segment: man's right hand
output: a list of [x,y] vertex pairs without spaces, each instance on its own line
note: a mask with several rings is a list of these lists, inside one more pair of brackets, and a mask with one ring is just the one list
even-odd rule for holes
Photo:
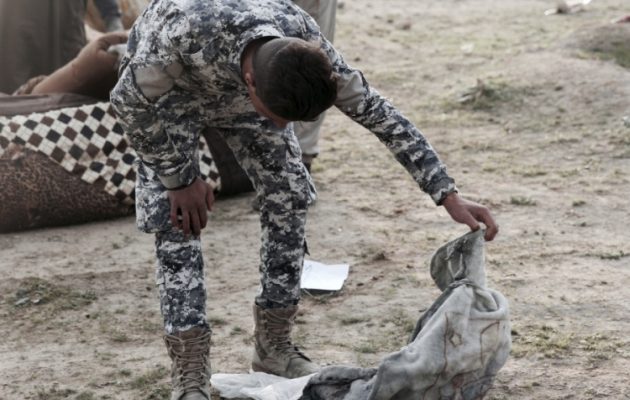
[[167,192],[170,203],[170,218],[173,226],[182,230],[185,235],[189,235],[192,232],[196,237],[207,224],[207,212],[212,208],[214,201],[214,196],[212,187],[200,178],[196,178],[191,185],[185,188],[177,190],[170,190]]
[[72,61],[57,70],[34,87],[31,94],[37,94],[65,92],[74,93],[100,98],[108,98],[111,90],[117,80],[117,69],[118,55],[107,51],[110,46],[127,42],[127,32],[113,32],[101,36],[98,40],[88,43]]

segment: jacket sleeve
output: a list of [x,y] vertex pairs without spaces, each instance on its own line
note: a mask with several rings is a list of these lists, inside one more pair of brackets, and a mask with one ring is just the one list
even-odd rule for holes
[[130,142],[143,162],[153,169],[166,189],[175,189],[187,186],[193,182],[198,175],[198,140],[202,128],[195,115],[189,112],[195,109],[193,100],[190,96],[177,89],[171,89],[166,93],[160,95],[158,99],[148,102],[143,107],[135,106],[129,106],[130,102],[122,103],[111,102],[124,122],[126,132]]
[[[151,46],[152,51],[144,51],[145,56],[123,61],[120,77],[110,96],[111,103],[123,123],[130,142],[143,162],[155,171],[163,185],[168,189],[174,189],[191,184],[199,174],[197,161],[198,140],[201,129],[199,114],[198,100],[175,85],[175,80],[181,75],[183,67],[171,42],[171,38],[156,34],[141,44],[145,46]],[[178,30],[185,30],[185,19],[181,18],[170,18],[170,24],[178,24],[165,31],[170,34]],[[136,36],[140,28],[136,28],[130,35],[129,44],[135,48],[137,44]],[[145,27],[143,34],[149,30]]]
[[386,99],[370,86],[360,71],[352,68],[346,64],[341,55],[334,49],[330,43],[323,39],[323,49],[327,53],[333,64],[334,71],[339,75],[338,82],[338,95],[335,105],[345,114],[377,136],[380,141],[392,152],[395,157],[406,169],[424,192],[428,193],[436,204],[440,204],[449,193],[457,191],[453,179],[449,177],[444,166],[436,153],[421,132]]

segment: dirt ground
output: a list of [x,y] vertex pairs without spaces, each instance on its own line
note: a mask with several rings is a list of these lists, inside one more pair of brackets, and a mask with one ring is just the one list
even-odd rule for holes
[[[336,43],[350,64],[362,69],[370,82],[420,127],[447,165],[462,194],[491,207],[502,228],[496,240],[486,246],[488,283],[507,297],[511,308],[513,351],[487,399],[630,399],[630,246],[628,233],[630,188],[630,121],[625,125],[622,117],[630,115],[630,24],[610,24],[613,19],[630,14],[628,0],[594,0],[583,13],[543,16],[554,1],[526,0],[360,0],[340,3]],[[161,338],[162,329],[154,280],[152,237],[136,231],[132,217],[84,225],[0,235],[0,400],[168,399],[168,360]],[[305,294],[295,340],[319,363],[376,366],[385,355],[401,348],[420,314],[440,293],[430,279],[427,264],[434,249],[466,231],[422,193],[374,136],[335,110],[327,117],[321,155],[313,165],[320,198],[310,214],[307,229],[311,258],[322,262],[351,264],[350,275],[342,292],[324,297]],[[208,312],[213,327],[212,371],[226,373],[247,372],[252,343],[251,304],[258,285],[258,215],[250,208],[252,194],[218,201],[202,240],[207,268]]]

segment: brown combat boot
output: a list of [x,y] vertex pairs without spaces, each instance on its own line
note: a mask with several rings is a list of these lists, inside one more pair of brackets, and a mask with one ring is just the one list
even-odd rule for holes
[[298,305],[285,308],[264,309],[254,303],[255,330],[254,334],[255,340],[255,347],[252,362],[252,370],[290,378],[295,378],[318,372],[318,367],[295,346],[291,343],[290,336],[298,309]]
[[211,374],[211,370],[209,356],[211,332],[207,329],[203,328],[194,328],[187,331],[177,333],[173,335],[165,335],[164,340],[170,357],[172,361],[172,367],[171,376],[173,389],[172,391],[171,400],[210,400],[210,388],[209,381]]

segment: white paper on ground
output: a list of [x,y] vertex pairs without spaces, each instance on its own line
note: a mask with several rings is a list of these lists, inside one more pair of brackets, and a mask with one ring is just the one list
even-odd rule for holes
[[300,398],[304,388],[310,379],[314,374],[308,375],[300,378],[290,379],[260,372],[254,372],[249,374],[222,374],[218,373],[211,376],[211,384],[214,389],[218,390],[221,396],[228,399],[235,398],[244,398],[256,400],[296,400]]
[[301,277],[301,288],[304,289],[323,290],[328,291],[337,291],[341,289],[348,276],[349,268],[349,264],[341,264],[329,265],[314,261],[305,259]]

